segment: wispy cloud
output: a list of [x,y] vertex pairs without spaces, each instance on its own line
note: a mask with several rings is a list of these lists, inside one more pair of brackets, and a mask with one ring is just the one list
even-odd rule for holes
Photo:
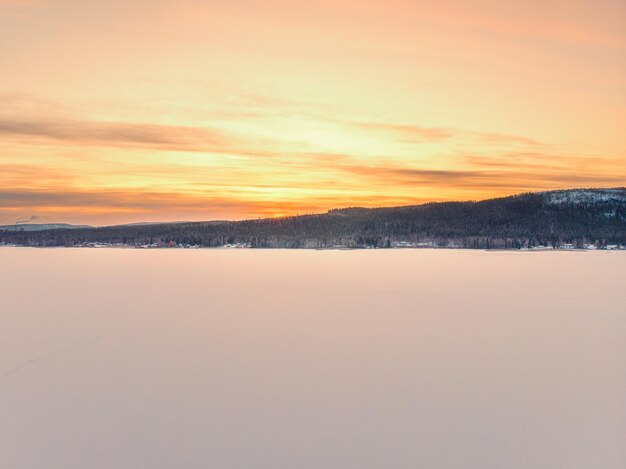
[[463,163],[471,167],[476,167],[484,169],[507,169],[511,171],[526,171],[531,170],[544,173],[557,173],[563,171],[581,171],[588,175],[599,174],[608,174],[626,179],[626,169],[620,161],[611,158],[592,156],[572,156],[534,151],[534,152],[524,151],[520,152],[505,152],[496,156],[470,155],[462,158]]
[[328,208],[328,201],[286,200],[242,199],[235,196],[230,198],[219,195],[173,191],[158,192],[131,188],[117,190],[89,189],[57,190],[53,191],[12,189],[0,191],[0,222],[13,223],[16,218],[27,210],[45,213],[45,217],[38,217],[45,221],[62,221],[83,220],[97,224],[111,224],[142,220],[176,221],[185,219],[192,220],[239,219],[281,215],[321,212]]
[[453,130],[444,128],[428,127],[423,127],[414,125],[385,123],[379,122],[364,122],[353,124],[358,128],[365,130],[390,134],[403,140],[413,142],[418,142],[444,140],[452,138],[457,134]]
[[[246,109],[270,107],[258,128],[248,122],[230,127],[221,117],[212,125],[171,125],[150,121],[115,120],[115,113],[104,118],[85,118],[53,102],[27,95],[0,94],[0,219],[14,221],[36,213],[46,221],[72,221],[96,224],[151,220],[181,220],[234,219],[316,212],[343,206],[404,205],[436,200],[477,199],[531,190],[588,186],[620,186],[625,176],[620,159],[586,156],[580,150],[575,158],[561,153],[565,149],[527,136],[450,127],[421,125],[403,121],[359,120],[307,108],[292,113],[291,104],[252,93],[236,95],[236,102],[246,102]],[[275,111],[281,118],[267,117]],[[211,119],[197,119],[204,124]]]
[[621,184],[624,180],[622,175],[613,175],[591,174],[582,172],[552,171],[530,171],[519,168],[511,168],[507,171],[499,170],[450,170],[389,166],[342,165],[341,169],[349,173],[367,177],[371,184],[390,186],[398,185],[418,187],[469,189],[487,190],[492,189],[507,189],[512,192],[518,189],[535,189],[549,187],[557,187],[587,185],[596,185],[601,186]]
[[464,129],[441,127],[432,127],[409,124],[403,124],[383,122],[353,122],[353,126],[360,129],[386,135],[404,142],[415,143],[430,143],[458,139],[468,139],[479,140],[485,143],[509,145],[538,146],[548,146],[548,144],[540,142],[532,138],[524,136],[487,132],[476,131]]
[[248,152],[259,152],[250,148],[252,143],[251,139],[235,136],[220,130],[196,127],[135,123],[59,119],[51,120],[8,118],[0,116],[0,137],[28,138],[31,143],[33,139],[49,139],[72,144],[102,146],[130,146],[164,150],[181,151]]

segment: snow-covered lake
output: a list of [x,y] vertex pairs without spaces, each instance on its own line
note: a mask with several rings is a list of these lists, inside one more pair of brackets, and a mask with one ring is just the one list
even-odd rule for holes
[[626,465],[626,252],[489,252],[454,250],[378,250],[354,251],[58,249],[0,248],[0,467],[9,469],[244,468],[262,469],[475,468],[623,469]]

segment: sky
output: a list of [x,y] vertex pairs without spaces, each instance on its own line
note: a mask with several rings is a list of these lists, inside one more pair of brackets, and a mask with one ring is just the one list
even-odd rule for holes
[[135,222],[257,218],[320,212],[336,207],[409,205],[432,201],[475,200],[531,191],[567,188],[625,186],[626,177],[626,5],[623,0],[492,1],[256,0],[0,0],[0,224],[20,221],[85,223],[99,225]]

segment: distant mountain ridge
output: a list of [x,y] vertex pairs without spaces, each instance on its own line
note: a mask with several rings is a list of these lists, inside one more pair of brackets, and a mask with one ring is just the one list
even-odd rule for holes
[[592,246],[599,248],[626,246],[626,188],[595,189],[591,188],[530,193],[474,202],[436,202],[412,206],[381,208],[355,208],[336,209],[320,214],[254,220],[124,225],[94,228],[54,229],[42,231],[0,231],[0,243],[40,246],[77,246],[118,244],[144,247],[189,246],[209,247],[230,246],[261,248],[456,247],[487,249],[510,249],[550,247],[577,248]]
[[21,223],[17,224],[5,225],[0,225],[0,231],[39,231],[55,229],[72,229],[93,228],[89,225],[75,225],[64,223],[41,224],[25,223]]

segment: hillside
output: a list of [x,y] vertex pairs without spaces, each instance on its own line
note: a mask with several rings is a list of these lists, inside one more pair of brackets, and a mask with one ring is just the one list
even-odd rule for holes
[[75,225],[63,223],[47,224],[41,224],[19,223],[21,224],[4,225],[0,225],[0,231],[40,231],[56,229],[70,229],[93,228],[88,225]]
[[584,189],[531,193],[476,202],[449,202],[387,208],[349,208],[332,210],[326,213],[291,217],[227,222],[197,222],[129,225],[95,228],[59,229],[31,232],[0,231],[0,243],[36,246],[77,246],[93,244],[122,244],[134,246],[200,246],[213,247],[231,245],[261,248],[317,248],[346,247],[351,248],[421,246],[480,248],[515,248],[545,246],[560,247],[570,244],[574,247],[581,247],[590,242],[600,247],[626,244],[626,188],[608,189]]

